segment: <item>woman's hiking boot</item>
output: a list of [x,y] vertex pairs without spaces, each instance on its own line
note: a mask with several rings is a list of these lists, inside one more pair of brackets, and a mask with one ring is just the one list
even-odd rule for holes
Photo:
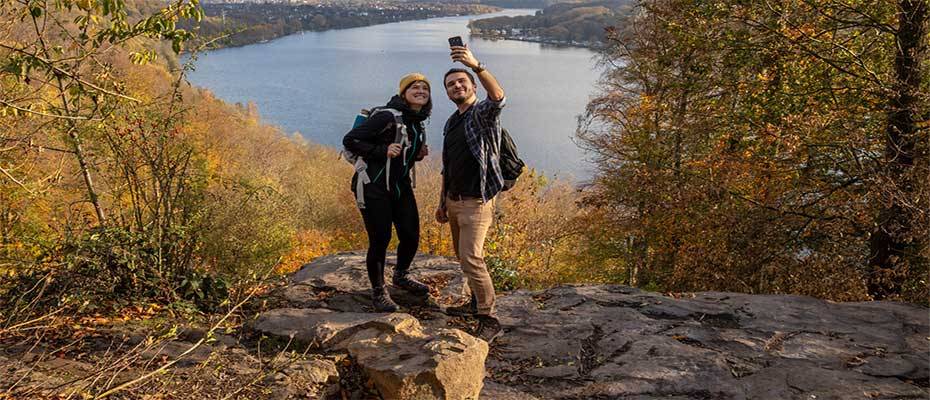
[[381,287],[372,288],[372,300],[374,309],[378,312],[396,312],[399,308],[397,304],[392,300],[383,286]]
[[496,317],[488,315],[476,315],[479,322],[478,330],[476,336],[490,344],[503,333],[503,331],[499,321]]
[[392,280],[394,285],[411,293],[417,295],[425,295],[429,293],[430,289],[426,284],[410,278],[408,273],[405,271],[395,271],[395,273]]
[[476,315],[478,311],[477,308],[477,300],[476,295],[472,294],[469,302],[458,306],[447,307],[445,313],[451,316],[469,316]]

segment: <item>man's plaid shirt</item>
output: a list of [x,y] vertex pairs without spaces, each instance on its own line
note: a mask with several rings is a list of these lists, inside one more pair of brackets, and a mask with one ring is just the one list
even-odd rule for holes
[[[488,98],[478,102],[467,110],[465,114],[465,137],[470,150],[477,161],[480,169],[480,183],[483,201],[487,201],[500,192],[503,187],[504,180],[501,173],[499,160],[500,154],[501,132],[500,113],[505,104],[506,98],[496,101]],[[448,132],[448,125],[444,129],[444,134]]]

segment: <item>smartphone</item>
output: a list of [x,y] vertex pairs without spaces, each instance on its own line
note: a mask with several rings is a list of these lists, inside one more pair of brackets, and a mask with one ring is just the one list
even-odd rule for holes
[[464,46],[461,36],[453,36],[455,37],[450,37],[448,40],[450,47],[458,46],[460,47]]

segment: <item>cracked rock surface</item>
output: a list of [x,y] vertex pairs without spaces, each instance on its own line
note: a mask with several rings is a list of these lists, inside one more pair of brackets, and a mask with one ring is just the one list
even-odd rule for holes
[[[473,327],[468,319],[446,317],[439,308],[458,302],[463,283],[459,265],[448,258],[418,255],[411,270],[414,277],[430,284],[433,291],[429,301],[392,288],[389,292],[402,309],[400,314],[372,314],[363,253],[343,253],[319,258],[292,276],[293,284],[280,292],[283,308],[262,314],[255,328],[272,335],[298,339],[330,350],[363,349],[370,358],[359,365],[374,377],[381,371],[403,371],[428,365],[427,356],[402,356],[412,348],[423,348],[427,342],[440,353],[473,355],[449,358],[457,370],[470,371],[467,386],[477,384],[483,398],[528,399],[930,399],[930,313],[925,306],[891,302],[836,303],[800,296],[702,292],[671,297],[617,285],[569,285],[542,291],[518,291],[499,295],[497,312],[505,331],[484,357],[480,357],[482,342],[468,335]],[[431,383],[432,397],[451,398],[446,391]],[[486,376],[465,364],[482,362]]]

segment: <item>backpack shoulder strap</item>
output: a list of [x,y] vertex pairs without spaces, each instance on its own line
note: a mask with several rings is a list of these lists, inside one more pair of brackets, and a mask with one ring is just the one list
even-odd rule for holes
[[[395,134],[393,143],[401,144],[406,150],[407,144],[406,126],[404,125],[402,117],[404,115],[398,110],[387,107],[375,107],[370,110],[369,118],[380,112],[390,112],[394,118],[394,122]],[[390,191],[390,184],[391,162],[385,162],[385,181],[388,191]],[[384,129],[386,130],[391,126],[389,126]]]
[[[395,143],[401,143],[402,140],[406,139],[406,135],[399,135],[403,132],[401,131],[406,132],[406,128],[403,121],[403,115],[401,111],[392,108],[386,107],[375,107],[370,110],[369,115],[369,119],[377,113],[384,112],[388,112],[392,115],[394,119],[395,135]],[[384,129],[386,130],[391,126],[389,126]]]
[[402,118],[403,115],[402,112],[392,108],[386,107],[373,107],[369,112],[369,117],[381,112],[388,112],[392,114],[396,123],[403,123]]
[[403,116],[402,112],[392,108],[385,107],[378,110],[380,112],[384,111],[386,112],[390,112],[394,118],[395,125],[395,134],[394,143],[400,143],[406,145],[407,139],[406,130],[406,126],[403,121]]
[[383,111],[390,112],[394,118],[395,123],[399,126],[403,126],[404,125],[402,112],[398,110],[392,108],[384,107],[385,108],[380,108],[379,111]]

